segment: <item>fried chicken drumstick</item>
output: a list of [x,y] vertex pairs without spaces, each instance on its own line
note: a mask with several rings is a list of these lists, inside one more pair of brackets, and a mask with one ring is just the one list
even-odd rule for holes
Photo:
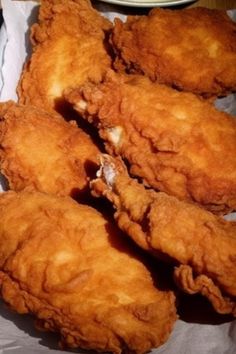
[[38,23],[34,24],[31,29],[31,39],[33,46],[33,53],[29,61],[25,66],[18,87],[19,102],[25,104],[31,104],[49,109],[54,108],[58,110],[62,109],[64,103],[62,97],[63,90],[68,87],[78,86],[83,83],[88,79],[97,82],[101,81],[103,75],[111,64],[111,60],[107,53],[104,42],[105,38],[105,33],[111,28],[111,23],[92,7],[89,0],[42,0],[40,8]]
[[222,313],[231,313],[236,317],[236,222],[230,222],[203,209],[194,204],[181,201],[162,192],[156,192],[152,190],[147,190],[144,186],[128,176],[120,160],[118,162],[107,155],[103,155],[101,169],[98,174],[98,178],[91,182],[91,186],[95,195],[104,196],[113,203],[116,210],[114,216],[119,227],[125,232],[141,247],[157,257],[175,264],[174,277],[180,288],[190,294],[200,293],[208,298],[217,312]]
[[91,138],[73,122],[68,123],[61,116],[55,112],[50,114],[41,109],[31,106],[20,105],[11,101],[0,104],[0,171],[7,179],[11,190],[19,191],[26,188],[33,190],[37,190],[52,194],[77,196],[84,195],[88,192],[88,182],[90,177],[94,177],[96,172],[99,161],[97,157],[100,153],[100,151]]
[[236,89],[236,24],[221,10],[202,8],[201,7],[180,10],[152,9],[148,16],[129,16],[125,24],[120,19],[116,19],[111,40],[116,53],[116,68],[133,73],[139,73],[147,75],[151,80],[172,86],[181,90],[193,92],[207,97],[224,95]]
[[223,213],[236,208],[236,122],[233,117],[223,112],[218,111],[212,104],[189,93],[182,93],[166,86],[153,83],[143,76],[121,75],[109,72],[104,82],[98,85],[88,84],[79,89],[67,93],[67,98],[81,115],[98,127],[100,136],[104,139],[107,152],[114,155],[119,155],[129,163],[131,174],[142,178],[145,184],[179,198],[190,201],[192,200],[212,210]]
[[94,209],[85,205],[78,204],[68,197],[51,196],[37,192],[33,193],[25,192],[18,193],[10,191],[0,195],[0,211],[1,215],[0,234],[0,291],[3,298],[13,309],[20,313],[33,313],[38,320],[37,325],[42,329],[60,333],[62,344],[70,348],[78,347],[100,351],[111,352],[118,354],[123,352],[140,354],[160,345],[167,339],[176,319],[175,298],[171,291],[158,290],[153,284],[154,280],[148,267],[144,265],[142,257],[132,250],[121,231]]

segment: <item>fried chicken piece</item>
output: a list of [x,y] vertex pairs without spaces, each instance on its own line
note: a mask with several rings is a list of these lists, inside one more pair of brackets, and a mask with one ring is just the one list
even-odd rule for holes
[[101,168],[98,174],[98,178],[91,182],[91,186],[95,195],[104,196],[112,202],[116,210],[114,216],[119,227],[125,232],[141,247],[155,256],[164,260],[174,262],[175,266],[175,279],[178,285],[186,292],[192,294],[198,292],[207,297],[217,312],[224,314],[231,313],[236,317],[236,222],[230,222],[205,210],[194,204],[181,201],[164,193],[146,189],[134,179],[130,178],[119,163],[109,156],[103,155]]
[[51,196],[37,192],[33,193],[25,192],[18,193],[10,191],[0,195],[1,224],[0,229],[0,281],[1,295],[11,308],[20,313],[33,313],[38,319],[38,325],[43,329],[60,333],[63,344],[70,348],[82,348],[117,353],[125,352],[144,353],[160,345],[167,339],[176,319],[175,298],[173,292],[168,290],[160,290],[155,286],[151,271],[143,262],[143,258],[132,249],[124,236],[116,227],[93,208],[78,204],[68,197]]
[[236,122],[233,117],[223,112],[219,112],[212,104],[189,93],[179,92],[166,86],[153,83],[143,76],[121,75],[110,72],[103,83],[98,85],[86,84],[83,88],[67,93],[67,98],[84,117],[98,127],[100,136],[105,140],[107,152],[114,155],[119,155],[129,163],[131,174],[142,178],[145,184],[179,198],[185,200],[198,202],[207,208],[219,212],[226,212],[236,208]]
[[74,196],[83,195],[88,189],[88,184],[89,178],[94,176],[99,162],[97,157],[100,153],[99,149],[88,135],[78,127],[75,122],[67,122],[57,113],[50,114],[36,107],[20,105],[10,101],[0,105],[0,171],[8,180],[10,188],[17,191],[27,188],[33,190],[37,190],[53,194]]
[[111,41],[115,49],[116,55],[116,69],[125,69],[129,72],[145,74],[152,80],[172,86],[181,90],[193,92],[207,97],[224,95],[231,91],[236,91],[236,25],[227,15],[225,11],[198,7],[180,10],[160,9],[152,9],[148,16],[129,16],[125,24],[120,19],[116,19]]
[[31,39],[33,46],[33,53],[29,61],[25,66],[18,87],[19,102],[25,104],[31,104],[39,106],[43,108],[62,110],[63,106],[62,92],[65,88],[82,85],[88,78],[95,82],[99,82],[102,78],[107,69],[111,64],[111,60],[104,45],[105,34],[111,26],[110,22],[99,14],[91,5],[89,0],[42,0],[39,15],[39,23],[34,24],[31,29]]

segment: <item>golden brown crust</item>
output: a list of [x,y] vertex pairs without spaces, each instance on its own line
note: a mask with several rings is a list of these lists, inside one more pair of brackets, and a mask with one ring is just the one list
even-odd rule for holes
[[20,103],[36,105],[48,109],[54,108],[59,110],[63,104],[62,94],[64,89],[81,85],[88,79],[97,82],[101,81],[104,74],[111,64],[111,60],[107,53],[104,43],[105,37],[105,33],[111,26],[110,22],[99,14],[91,5],[89,1],[85,0],[63,0],[57,1],[43,0],[40,8],[39,19],[39,23],[33,25],[31,32],[31,38],[33,46],[33,52],[31,57],[24,67],[17,90]]
[[236,316],[236,305],[234,301],[227,297],[223,297],[221,292],[219,288],[215,285],[211,278],[201,274],[195,277],[193,275],[193,271],[191,266],[185,265],[181,265],[175,268],[174,275],[175,282],[176,282],[180,289],[184,291],[189,294],[194,294],[199,293],[206,297],[211,303],[215,310],[219,313],[223,314],[232,313]]
[[10,101],[0,105],[0,148],[1,172],[8,180],[10,188],[14,190],[19,191],[25,188],[42,191],[53,194],[78,196],[87,191],[88,183],[90,177],[94,176],[98,163],[99,150],[90,137],[73,122],[67,123],[58,113],[48,113],[35,107],[19,105]]
[[126,23],[122,23],[119,19],[116,20],[111,40],[117,54],[116,69],[125,69],[132,73],[141,73],[149,76],[151,80],[167,84],[182,90],[189,91],[206,96],[223,95],[236,90],[236,24],[221,10],[202,8],[200,7],[180,10],[152,9],[148,16],[129,16]]
[[186,200],[193,200],[206,207],[217,212],[226,212],[236,208],[236,122],[234,118],[223,112],[218,111],[212,104],[189,93],[182,93],[163,85],[159,85],[142,76],[128,75],[120,75],[110,72],[103,83],[98,85],[86,85],[81,89],[68,94],[67,98],[74,106],[87,120],[92,122],[98,127],[100,135],[104,140],[108,153],[122,156],[129,164],[131,174],[141,177],[145,184],[157,189]]
[[149,269],[143,264],[143,260],[132,250],[119,230],[94,209],[84,205],[80,205],[68,198],[60,198],[38,193],[22,193],[6,192],[0,196],[1,223],[0,228],[0,284],[2,297],[13,309],[21,313],[33,313],[38,319],[38,325],[41,329],[59,332],[64,345],[71,348],[77,347],[115,353],[127,352],[144,353],[161,344],[167,339],[176,319],[175,300],[172,291],[161,291],[153,285],[153,279]]
[[[97,195],[103,195],[112,202],[116,209],[114,216],[119,227],[131,237],[139,246],[160,258],[184,266],[175,271],[175,277],[182,289],[190,293],[199,292],[208,298],[218,312],[236,314],[236,222],[228,222],[194,204],[181,201],[164,193],[146,190],[144,186],[121,171],[116,169],[116,161],[110,157],[106,157],[107,161],[99,175],[99,178],[90,183]],[[198,276],[194,281],[191,271]]]

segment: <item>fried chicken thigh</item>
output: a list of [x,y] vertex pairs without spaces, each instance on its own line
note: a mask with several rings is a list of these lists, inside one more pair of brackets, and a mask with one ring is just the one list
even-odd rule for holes
[[31,104],[49,109],[54,108],[61,111],[63,104],[62,93],[65,88],[81,85],[88,79],[98,83],[102,78],[107,69],[111,64],[111,60],[104,45],[105,33],[111,26],[110,22],[102,16],[93,8],[88,0],[42,0],[39,15],[38,23],[34,24],[31,29],[31,38],[33,46],[33,53],[29,61],[25,66],[18,87],[19,102],[25,104]]
[[152,9],[148,16],[129,16],[125,24],[120,19],[116,19],[111,41],[115,49],[116,57],[116,68],[133,73],[139,73],[147,75],[151,80],[167,84],[181,90],[190,91],[207,97],[224,95],[231,91],[236,91],[236,24],[221,10],[202,8],[201,7],[180,10]]
[[98,174],[98,178],[91,182],[91,186],[95,195],[104,196],[112,202],[116,210],[114,216],[119,227],[125,232],[141,247],[157,257],[176,264],[174,274],[177,284],[188,293],[200,293],[208,298],[217,312],[222,313],[231,313],[236,317],[236,222],[230,222],[205,210],[194,204],[181,201],[162,192],[156,192],[152,190],[147,190],[144,186],[128,176],[121,163],[105,155],[102,160],[102,165]]
[[108,154],[119,155],[128,162],[131,174],[142,178],[145,184],[154,188],[188,201],[193,200],[212,210],[219,212],[226,212],[236,208],[236,122],[233,117],[223,112],[218,111],[212,104],[189,93],[179,92],[166,86],[157,84],[142,76],[126,75],[122,76],[109,71],[104,83],[97,85],[87,84],[83,88],[67,93],[67,99],[73,104],[75,109],[87,119],[98,127],[100,136],[104,139]]
[[110,222],[94,209],[85,205],[78,204],[68,197],[51,196],[37,192],[33,193],[25,192],[16,193],[11,191],[0,195],[0,211],[1,215],[0,234],[0,288],[3,299],[18,313],[33,313],[38,320],[37,325],[45,330],[59,332],[63,344],[70,348],[82,348],[117,353],[144,353],[161,344],[167,339],[176,319],[175,298],[171,291],[158,290],[153,284],[154,280],[148,267],[144,265],[142,257],[132,250],[123,234]]
[[98,161],[97,157],[100,153],[99,149],[88,135],[78,127],[74,121],[68,123],[57,113],[47,113],[41,109],[31,106],[20,105],[10,101],[9,102],[0,104],[0,171],[7,178],[10,188],[17,191],[27,188],[33,190],[37,190],[53,194],[75,196],[84,194],[88,189],[88,182],[90,177],[94,176],[98,165]]

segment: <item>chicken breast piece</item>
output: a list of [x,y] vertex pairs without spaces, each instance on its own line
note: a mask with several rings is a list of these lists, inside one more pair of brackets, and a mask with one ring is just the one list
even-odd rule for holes
[[174,275],[177,285],[189,294],[200,293],[208,298],[217,312],[224,314],[231,313],[236,317],[236,222],[230,222],[205,210],[194,204],[181,201],[174,197],[161,192],[158,193],[150,189],[148,190],[134,179],[130,178],[120,162],[105,155],[102,159],[101,169],[98,173],[98,178],[91,182],[93,193],[98,196],[104,196],[111,201],[116,210],[114,216],[119,227],[125,232],[142,248],[159,258],[175,265]]
[[[168,337],[176,319],[175,298],[172,291],[158,289],[154,284],[154,279],[144,259],[130,247],[125,236],[109,221],[93,208],[78,204],[68,197],[51,196],[37,192],[33,193],[25,192],[18,193],[10,191],[0,195],[0,211],[1,215],[0,236],[0,289],[2,297],[12,309],[20,313],[32,313],[37,319],[38,328],[60,333],[62,344],[70,348],[81,348],[114,353],[144,353],[162,344]],[[155,281],[158,287],[158,276]]]
[[75,122],[66,122],[58,113],[48,113],[41,109],[31,106],[20,105],[10,101],[9,102],[0,104],[0,171],[7,178],[10,189],[17,191],[27,188],[28,189],[41,191],[53,194],[64,195],[70,195],[74,197],[85,195],[88,191],[88,186],[89,178],[94,177],[99,162],[98,157],[100,151],[93,141],[91,137],[78,127]]
[[236,120],[228,114],[218,111],[212,104],[189,93],[182,93],[166,86],[157,84],[142,76],[122,75],[109,72],[104,82],[98,85],[88,84],[77,90],[67,93],[67,98],[78,112],[97,127],[100,135],[105,142],[107,152],[114,155],[119,155],[128,162],[131,174],[140,177],[146,185],[165,192],[184,200],[194,201],[214,211],[225,213],[236,208]]
[[207,97],[224,95],[236,89],[236,25],[223,10],[210,9],[199,7],[179,10],[157,9],[151,10],[148,16],[129,16],[125,24],[117,18],[111,38],[116,55],[116,68],[133,73],[139,73],[147,75],[151,80],[169,85],[184,91],[189,91]]
[[39,14],[38,23],[34,24],[31,29],[31,39],[33,46],[33,52],[31,57],[25,66],[18,87],[19,102],[25,104],[31,104],[39,106],[45,109],[55,109],[59,111],[63,110],[64,103],[62,95],[64,89],[81,85],[88,79],[99,82],[111,64],[111,60],[106,49],[105,40],[106,32],[111,28],[111,23],[92,7],[89,0],[42,0]]

